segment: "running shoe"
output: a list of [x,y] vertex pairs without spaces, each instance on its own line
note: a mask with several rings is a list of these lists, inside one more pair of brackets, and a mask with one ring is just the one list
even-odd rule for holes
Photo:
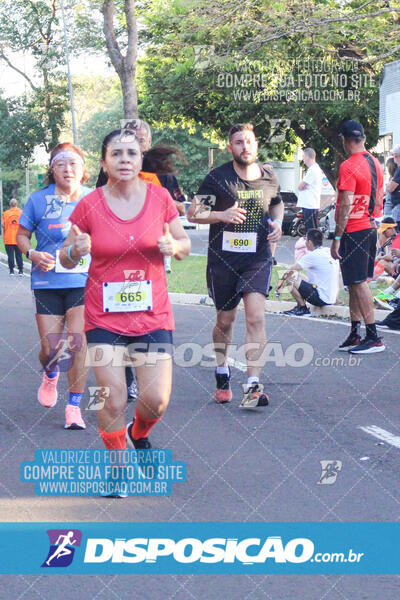
[[357,354],[369,354],[381,352],[385,350],[385,347],[383,343],[381,338],[375,338],[377,339],[369,338],[364,338],[358,346],[350,350],[350,353]]
[[59,377],[59,370],[56,376],[52,378],[47,377],[45,371],[43,375],[42,383],[38,390],[38,400],[42,406],[49,408],[56,406],[58,395],[57,388],[57,384]]
[[259,383],[257,384],[243,384],[243,397],[239,407],[244,408],[252,408],[262,406],[266,406],[269,404],[269,400],[268,396],[264,392],[264,386]]
[[302,316],[309,315],[311,314],[309,309],[305,305],[303,306],[296,305],[293,309],[282,312],[286,315],[297,316]]
[[389,293],[382,292],[375,296],[374,298],[374,302],[375,302],[380,306],[386,309],[390,310],[389,303],[389,302],[394,300],[396,298],[393,293],[387,292]]
[[23,278],[24,274],[23,272],[19,272],[18,274],[21,278],[22,276]]
[[229,373],[227,374],[224,373],[220,374],[215,371],[216,385],[216,389],[214,393],[214,397],[217,403],[226,403],[232,401],[232,392],[230,386],[231,371],[229,367],[228,368]]
[[389,310],[392,311],[398,308],[399,308],[400,304],[400,298],[396,297],[393,300],[389,301]]
[[138,389],[136,381],[134,379],[131,384],[127,389],[127,394],[128,396],[127,401],[130,402],[136,401],[138,397]]
[[378,321],[375,324],[377,325],[375,326],[379,328],[390,329],[389,325],[388,325],[382,321]]
[[135,448],[136,450],[143,449],[151,449],[152,447],[150,442],[147,437],[138,439],[138,440],[133,439],[132,434],[132,428],[134,423],[134,419],[132,422],[127,425],[126,434],[127,446],[131,448]]
[[128,481],[125,470],[123,466],[119,467],[119,473],[117,478],[113,477],[106,481],[107,488],[106,492],[101,493],[101,496],[108,498],[124,498],[128,497],[127,489]]
[[339,351],[349,351],[358,346],[361,342],[361,336],[357,334],[353,333],[350,333],[350,334],[346,339],[339,347]]
[[80,407],[69,404],[67,404],[65,408],[65,429],[78,430],[86,429],[85,423],[82,417]]

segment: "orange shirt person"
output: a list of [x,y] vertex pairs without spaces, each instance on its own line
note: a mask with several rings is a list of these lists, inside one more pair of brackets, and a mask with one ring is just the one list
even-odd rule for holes
[[15,268],[14,255],[18,267],[19,275],[23,276],[23,263],[22,254],[17,245],[16,240],[19,224],[19,220],[22,210],[18,206],[18,201],[14,198],[10,202],[10,208],[3,213],[2,218],[2,223],[4,234],[4,243],[7,254],[10,275],[14,275],[14,266]]

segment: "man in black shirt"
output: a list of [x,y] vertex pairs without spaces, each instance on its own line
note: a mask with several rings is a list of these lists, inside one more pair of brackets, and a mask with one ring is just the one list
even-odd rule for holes
[[237,124],[230,129],[228,149],[234,160],[211,171],[203,181],[189,209],[188,218],[192,222],[210,224],[207,270],[207,282],[210,296],[213,300],[217,311],[217,318],[213,333],[213,338],[217,361],[215,398],[218,403],[228,402],[233,398],[230,386],[230,370],[227,364],[227,351],[232,339],[233,328],[239,302],[243,298],[246,320],[246,339],[247,383],[243,385],[243,397],[240,407],[264,406],[268,404],[268,397],[259,381],[262,357],[266,344],[265,325],[265,299],[268,295],[273,261],[269,244],[278,241],[282,233],[283,204],[279,194],[279,182],[271,166],[256,163],[258,148],[252,124]]

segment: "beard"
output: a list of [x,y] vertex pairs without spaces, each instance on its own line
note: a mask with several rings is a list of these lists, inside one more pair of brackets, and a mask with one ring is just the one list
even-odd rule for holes
[[240,165],[243,166],[248,166],[252,164],[256,161],[256,155],[254,154],[249,154],[251,155],[245,158],[240,154],[238,155],[233,155],[234,160]]

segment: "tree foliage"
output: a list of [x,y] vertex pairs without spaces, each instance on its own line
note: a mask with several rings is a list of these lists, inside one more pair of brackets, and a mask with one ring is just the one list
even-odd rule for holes
[[[22,76],[29,87],[26,109],[32,111],[34,120],[41,123],[41,142],[47,150],[57,143],[59,135],[63,122],[68,99],[65,78],[65,61],[59,19],[59,10],[55,0],[3,0],[0,6],[0,60],[3,65],[7,65]],[[15,53],[23,53],[31,57],[33,61],[33,72],[29,74],[19,69],[14,62]]]
[[[287,1],[245,0],[239,3],[226,0],[204,3],[196,0],[155,3],[146,16],[147,53],[143,65],[146,96],[151,98],[149,109],[153,115],[189,119],[206,127],[213,127],[223,136],[234,122],[252,121],[270,158],[282,158],[291,153],[296,136],[306,145],[316,148],[321,162],[332,182],[337,165],[343,158],[341,143],[337,135],[338,126],[344,118],[357,118],[364,124],[369,146],[375,145],[378,135],[377,126],[380,76],[383,63],[400,57],[399,30],[400,2],[388,1],[295,0]],[[328,75],[327,100],[317,95],[325,89],[316,75]],[[273,130],[278,119],[284,127],[278,136]],[[305,75],[314,79],[306,83]],[[306,99],[298,97],[308,91]],[[343,75],[342,80],[337,80],[336,75]]]

